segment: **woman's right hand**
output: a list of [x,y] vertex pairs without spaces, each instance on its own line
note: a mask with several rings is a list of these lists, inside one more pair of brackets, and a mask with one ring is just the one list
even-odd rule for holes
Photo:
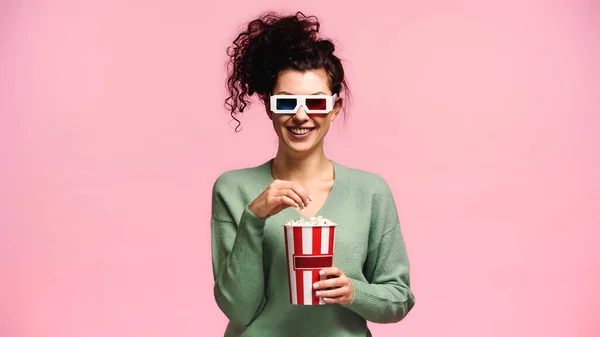
[[289,207],[293,207],[303,209],[312,201],[308,193],[300,184],[288,181],[280,180],[274,180],[249,206],[249,210],[258,217],[263,218],[274,215]]

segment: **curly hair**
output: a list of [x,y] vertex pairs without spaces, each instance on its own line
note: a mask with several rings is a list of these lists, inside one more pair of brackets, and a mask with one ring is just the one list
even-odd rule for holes
[[263,103],[275,86],[278,75],[281,71],[290,69],[300,71],[323,69],[327,75],[330,89],[334,93],[340,94],[344,90],[349,91],[347,82],[341,60],[334,55],[335,47],[331,40],[319,38],[320,23],[315,16],[306,16],[302,12],[298,12],[294,15],[283,16],[273,12],[268,12],[249,22],[246,28],[235,39],[232,46],[227,48],[227,54],[229,58],[227,65],[228,71],[227,83],[228,96],[224,102],[233,119],[237,122],[236,133],[241,124],[236,115],[243,112],[250,103],[250,96],[256,94]]

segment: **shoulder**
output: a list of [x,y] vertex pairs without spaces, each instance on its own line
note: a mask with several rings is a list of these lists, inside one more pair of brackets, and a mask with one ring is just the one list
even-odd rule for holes
[[243,186],[248,186],[255,182],[266,179],[266,176],[269,172],[269,161],[258,165],[234,169],[227,170],[221,173],[215,180],[213,186],[213,191],[216,192],[229,191],[237,189]]
[[379,174],[367,170],[343,166],[338,164],[340,170],[343,174],[344,180],[347,185],[347,191],[356,196],[361,206],[369,209],[371,220],[371,225],[376,227],[375,232],[381,234],[389,230],[399,223],[397,208],[394,196],[390,187],[386,179]]
[[214,182],[212,190],[212,209],[213,217],[230,222],[234,219],[239,219],[245,206],[261,192],[270,177],[270,167],[269,162],[256,166],[227,170],[218,175]]

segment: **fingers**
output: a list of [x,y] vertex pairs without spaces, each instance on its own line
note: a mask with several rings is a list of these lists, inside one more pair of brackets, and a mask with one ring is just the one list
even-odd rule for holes
[[342,271],[339,268],[335,267],[330,267],[328,268],[324,268],[320,271],[320,275],[324,275],[328,277],[332,276],[337,277],[339,277],[343,275]]
[[313,288],[316,289],[321,289],[334,288],[341,287],[347,284],[348,281],[346,277],[335,277],[337,278],[333,278],[317,282],[313,284]]
[[290,197],[284,195],[279,197],[279,201],[282,205],[283,204],[288,207],[298,207],[298,205],[296,201]]
[[287,198],[285,199],[293,200],[293,204],[289,206],[292,206],[290,207],[305,208],[306,206],[301,197],[291,189],[281,189],[283,190],[278,190],[274,193],[278,193],[281,196]]
[[320,271],[320,275],[326,276],[327,280],[320,281],[313,284],[313,289],[323,289],[336,287],[340,287],[346,284],[348,280],[339,268],[335,267],[325,268]]
[[312,201],[311,197],[301,185],[293,182],[280,180],[276,180],[267,187],[249,206],[251,212],[261,218],[274,215],[286,208],[291,207],[303,209]]
[[278,189],[287,189],[292,190],[295,194],[301,198],[300,202],[298,204],[304,207],[309,204],[312,199],[307,191],[300,184],[293,182],[287,181],[277,180],[273,182]]
[[326,298],[333,298],[343,296],[347,296],[349,293],[349,287],[345,286],[330,290],[325,290],[317,291],[315,295],[321,297]]
[[329,297],[323,298],[323,301],[328,304],[333,304],[338,303],[343,305],[347,305],[353,300],[347,296],[339,296],[337,297]]
[[326,268],[320,271],[320,275],[326,275],[332,278],[317,282],[313,284],[313,288],[316,289],[315,295],[322,298],[324,302],[328,304],[339,303],[345,305],[351,303],[354,295],[354,288],[352,283],[348,277],[338,268],[333,267],[329,268]]
[[298,207],[297,203],[292,199],[286,196],[278,196],[280,197],[275,197],[277,205],[273,208],[269,214],[269,216],[275,215],[276,214],[289,207]]

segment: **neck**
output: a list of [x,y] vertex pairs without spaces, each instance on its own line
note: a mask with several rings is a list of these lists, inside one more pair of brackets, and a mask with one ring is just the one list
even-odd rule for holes
[[329,172],[331,164],[325,155],[322,147],[319,147],[310,153],[306,154],[291,154],[286,151],[283,151],[280,146],[272,164],[272,173],[274,178],[277,179],[301,182],[307,182],[324,176],[324,173]]

